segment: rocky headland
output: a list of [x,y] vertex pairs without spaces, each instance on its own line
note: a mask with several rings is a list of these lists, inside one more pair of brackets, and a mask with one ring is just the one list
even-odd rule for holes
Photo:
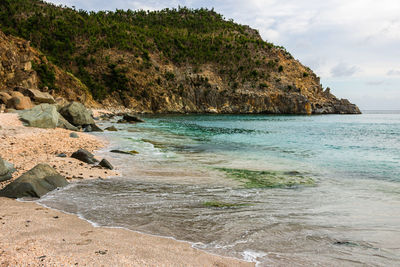
[[[57,102],[70,101],[80,102],[90,107],[125,108],[138,112],[155,113],[253,113],[280,114],[360,114],[358,107],[347,100],[336,98],[329,88],[323,88],[316,74],[291,56],[285,49],[263,40],[257,30],[227,20],[214,11],[204,9],[194,10],[183,8],[149,12],[142,11],[88,12],[54,5],[38,0],[6,1],[0,4],[0,45],[0,93],[20,87],[49,92]],[[29,107],[28,101],[21,97],[19,107]],[[3,102],[9,106],[17,106],[12,100],[9,104]]]

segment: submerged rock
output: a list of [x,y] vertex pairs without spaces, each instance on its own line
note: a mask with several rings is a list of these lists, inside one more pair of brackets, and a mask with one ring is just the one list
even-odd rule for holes
[[121,154],[125,154],[132,155],[138,154],[140,153],[134,150],[128,151],[116,150],[112,150],[109,152]]
[[303,176],[300,172],[289,172],[267,171],[259,171],[243,169],[221,168],[217,168],[217,169],[226,173],[228,177],[232,178],[241,182],[247,188],[289,188],[299,186],[310,186],[315,185],[315,181],[308,177]]
[[41,104],[31,109],[22,111],[19,112],[21,120],[31,127],[46,128],[56,128],[58,124],[59,116],[55,106],[54,105],[46,104]]
[[79,149],[71,155],[71,157],[79,160],[89,164],[93,164],[99,161],[94,158],[94,155],[85,149]]
[[118,131],[118,130],[115,126],[111,126],[106,128],[105,129],[105,130],[110,131]]
[[49,192],[59,187],[63,187],[69,184],[65,178],[66,177],[61,176],[57,171],[47,164],[39,164],[32,169],[25,173],[5,187],[5,188],[0,191],[0,196],[3,196],[11,198],[30,197],[35,197],[39,198]]

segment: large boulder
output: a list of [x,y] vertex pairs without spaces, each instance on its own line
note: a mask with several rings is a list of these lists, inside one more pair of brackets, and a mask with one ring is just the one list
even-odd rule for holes
[[76,102],[72,102],[67,105],[63,107],[59,110],[60,114],[69,122],[75,126],[83,126],[95,124],[95,123],[91,115],[91,113],[83,104]]
[[21,87],[17,87],[14,89],[20,92],[24,95],[31,98],[34,102],[39,103],[45,103],[54,104],[55,102],[54,98],[48,93],[46,92],[42,92],[38,90]]
[[74,131],[79,131],[79,129],[73,125],[68,122],[60,113],[59,116],[57,127],[60,128],[61,128]]
[[11,198],[31,197],[35,197],[39,198],[49,192],[59,187],[63,187],[69,184],[65,178],[66,177],[61,176],[57,171],[47,164],[39,164],[32,169],[28,171],[12,182],[0,191],[0,196],[3,196]]
[[79,160],[89,164],[93,164],[99,161],[94,158],[94,155],[85,149],[79,149],[71,155],[71,157]]
[[8,109],[24,110],[29,109],[33,107],[33,105],[29,97],[17,94],[12,94],[15,96],[13,96],[7,101],[6,105]]
[[0,156],[0,182],[6,181],[12,178],[12,173],[15,171],[14,166],[10,163],[6,161],[4,161]]
[[31,109],[22,111],[19,112],[21,120],[31,127],[46,128],[56,128],[59,124],[59,113],[54,105],[46,104],[41,104]]

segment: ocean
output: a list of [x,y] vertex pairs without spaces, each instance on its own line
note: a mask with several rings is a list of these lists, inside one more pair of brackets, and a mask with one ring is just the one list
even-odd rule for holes
[[[191,242],[194,247],[218,254],[256,262],[258,266],[394,266],[400,264],[400,112],[365,112],[361,115],[280,116],[276,115],[175,115],[145,116],[145,123],[133,124],[99,123],[104,127],[114,125],[119,128],[118,132],[95,133],[109,141],[110,145],[98,152],[121,171],[122,176],[103,180],[97,179],[74,183],[63,189],[51,192],[38,201],[42,205],[78,215],[97,226],[121,227],[135,231]],[[134,150],[139,154],[129,155],[110,153],[111,149]]]

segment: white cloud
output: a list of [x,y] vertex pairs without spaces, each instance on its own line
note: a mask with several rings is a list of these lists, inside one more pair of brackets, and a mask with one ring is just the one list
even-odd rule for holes
[[400,69],[391,69],[393,70],[389,70],[387,73],[387,75],[392,76],[400,76]]
[[351,76],[360,70],[359,69],[357,66],[350,66],[345,63],[342,62],[338,64],[331,69],[331,75],[334,77],[346,77]]

